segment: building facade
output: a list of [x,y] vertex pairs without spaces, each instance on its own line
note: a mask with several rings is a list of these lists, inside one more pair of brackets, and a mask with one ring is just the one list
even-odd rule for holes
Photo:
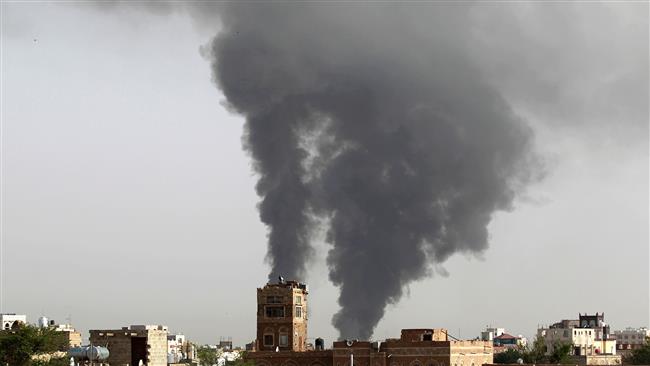
[[521,335],[515,336],[506,333],[504,328],[487,327],[485,331],[481,332],[481,336],[480,339],[486,341],[492,341],[494,353],[497,353],[506,351],[509,349],[516,349],[528,346],[527,345],[527,339]]
[[13,313],[4,313],[0,315],[0,324],[2,324],[2,330],[8,330],[15,329],[21,325],[27,323],[27,319],[26,315],[21,315]]
[[537,336],[545,340],[546,353],[550,355],[559,344],[570,344],[572,348],[571,354],[577,359],[585,359],[584,363],[597,364],[600,362],[607,362],[604,364],[610,364],[610,362],[621,362],[621,356],[616,354],[617,350],[616,339],[609,334],[609,327],[604,321],[604,313],[596,313],[595,315],[579,314],[579,319],[575,320],[564,320],[554,324],[547,328],[539,328]]
[[257,342],[256,349],[262,351],[292,351],[299,352],[307,350],[307,285],[294,281],[285,281],[281,279],[277,284],[267,284],[264,288],[257,288]]
[[617,352],[622,355],[625,356],[631,353],[635,349],[642,348],[646,343],[649,336],[650,338],[650,330],[645,327],[637,328],[633,328],[629,327],[623,330],[618,330],[613,333],[615,337],[617,342]]
[[69,348],[78,347],[82,345],[81,333],[79,332],[69,324],[57,324],[52,327],[57,331],[61,332],[67,343]]
[[447,331],[443,329],[424,328],[420,329],[403,329],[399,338],[386,339],[382,342],[374,342],[363,340],[346,340],[333,342],[331,349],[325,349],[323,339],[317,338],[313,349],[307,347],[307,286],[294,281],[286,281],[281,280],[276,284],[268,284],[263,288],[258,289],[257,337],[255,350],[246,354],[246,360],[254,362],[256,366],[476,366],[493,362],[493,349],[491,341],[473,340],[449,340]]
[[137,365],[142,361],[145,365],[152,366],[167,366],[167,340],[168,330],[166,326],[156,325],[132,325],[129,327],[125,327],[115,330],[90,330],[90,343],[94,345],[107,347],[109,351],[109,356],[107,363],[113,366],[133,366]]

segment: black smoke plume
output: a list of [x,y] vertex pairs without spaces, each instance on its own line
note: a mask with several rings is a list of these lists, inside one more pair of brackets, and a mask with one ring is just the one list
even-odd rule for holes
[[468,7],[415,3],[403,7],[393,4],[273,2],[226,4],[220,10],[223,29],[210,45],[215,80],[224,93],[229,107],[246,117],[244,142],[259,176],[257,187],[261,220],[268,226],[268,259],[272,265],[271,280],[281,274],[288,278],[304,279],[312,253],[310,242],[316,217],[328,223],[327,242],[332,245],[327,259],[331,281],[340,288],[340,310],[332,320],[342,338],[370,338],[387,305],[399,301],[407,284],[431,274],[433,268],[457,252],[479,253],[488,247],[488,226],[495,211],[510,209],[516,195],[534,176],[536,166],[530,127],[514,114],[500,94],[481,77],[467,44]]

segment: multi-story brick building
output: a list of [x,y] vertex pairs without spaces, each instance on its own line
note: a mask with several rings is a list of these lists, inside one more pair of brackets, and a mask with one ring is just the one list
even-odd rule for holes
[[277,350],[288,351],[306,351],[307,329],[307,285],[294,281],[285,281],[281,279],[277,284],[267,284],[264,288],[257,288],[257,350],[264,351],[273,351]]
[[400,337],[379,342],[352,340],[335,341],[331,349],[325,349],[322,339],[317,339],[315,350],[308,349],[306,344],[307,334],[307,286],[294,281],[285,281],[281,279],[277,284],[269,284],[257,290],[258,307],[257,312],[257,336],[255,351],[247,353],[246,358],[252,361],[258,366],[475,366],[493,362],[493,349],[492,342],[475,340],[468,341],[450,340],[445,329],[403,329]]
[[133,325],[116,330],[90,330],[90,342],[92,345],[108,347],[109,353],[109,357],[107,363],[113,366],[124,366],[129,365],[134,366],[138,365],[141,360],[145,365],[152,366],[167,366],[167,338],[168,330],[166,326],[154,325]]

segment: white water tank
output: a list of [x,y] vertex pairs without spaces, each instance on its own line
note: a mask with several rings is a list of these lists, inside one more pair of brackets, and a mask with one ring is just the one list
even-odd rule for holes
[[44,316],[42,316],[38,318],[38,322],[37,323],[39,328],[44,328],[48,327],[48,318]]

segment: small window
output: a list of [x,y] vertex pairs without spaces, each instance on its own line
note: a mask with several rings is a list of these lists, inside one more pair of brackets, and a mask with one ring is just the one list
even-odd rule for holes
[[273,346],[274,344],[274,336],[271,334],[268,334],[264,335],[264,345],[267,346]]
[[302,318],[302,307],[300,306],[295,306],[295,317],[298,318]]
[[285,316],[284,313],[284,307],[280,306],[267,306],[265,310],[266,317],[269,318],[281,318]]
[[282,303],[282,297],[280,296],[267,296],[267,303],[272,304],[277,304]]
[[300,296],[296,296],[295,299],[295,303],[299,305],[302,304],[302,297]]
[[280,334],[279,339],[279,345],[282,346],[288,346],[288,335],[286,334]]

